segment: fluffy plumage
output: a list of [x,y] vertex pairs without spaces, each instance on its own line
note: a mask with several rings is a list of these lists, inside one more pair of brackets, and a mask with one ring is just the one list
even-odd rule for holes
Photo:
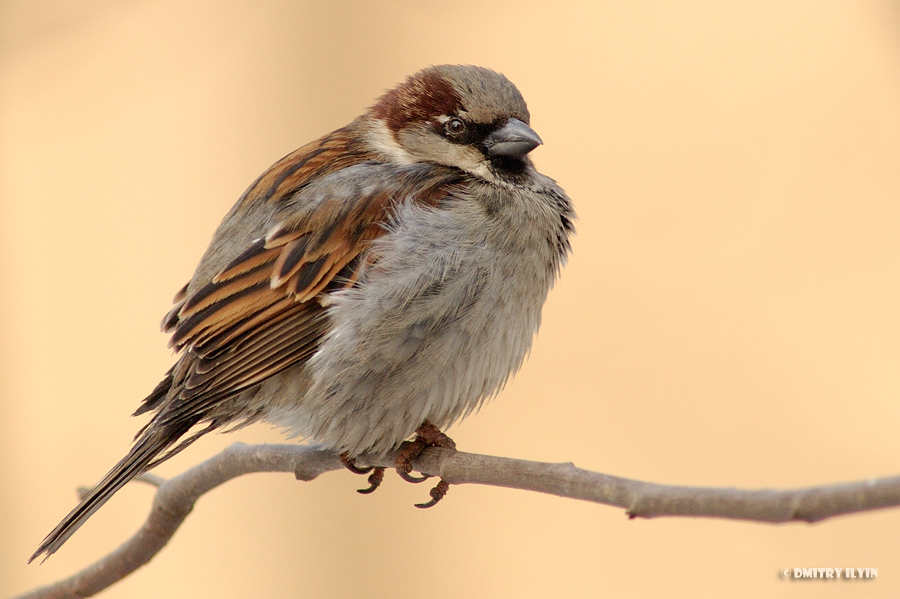
[[190,282],[178,294],[162,325],[181,357],[135,413],[153,413],[132,449],[48,536],[32,557],[52,554],[123,485],[208,432],[264,419],[349,456],[382,455],[394,450],[426,420],[443,429],[494,395],[521,365],[539,325],[541,306],[568,252],[574,214],[568,197],[552,180],[538,173],[526,155],[542,141],[529,126],[529,112],[517,88],[497,72],[473,66],[438,66],[425,69],[381,97],[371,109],[350,124],[299,149],[274,164],[250,186],[221,223]]

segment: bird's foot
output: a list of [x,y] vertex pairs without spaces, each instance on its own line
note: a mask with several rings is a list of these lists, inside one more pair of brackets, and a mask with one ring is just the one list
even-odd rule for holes
[[[413,483],[420,483],[432,477],[426,474],[420,477],[411,475],[412,467],[412,461],[417,457],[428,447],[442,447],[456,450],[456,443],[427,420],[416,430],[416,437],[411,441],[405,441],[401,446],[395,462],[395,468],[398,474],[403,480]],[[449,488],[449,483],[442,478],[430,492],[432,499],[426,503],[414,504],[420,508],[429,508],[439,502],[446,494]]]

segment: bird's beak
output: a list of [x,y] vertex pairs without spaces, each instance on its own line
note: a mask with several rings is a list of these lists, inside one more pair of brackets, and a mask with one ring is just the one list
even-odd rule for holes
[[486,137],[484,143],[485,150],[490,157],[521,158],[540,145],[542,141],[538,134],[525,123],[515,118],[510,118],[503,126]]

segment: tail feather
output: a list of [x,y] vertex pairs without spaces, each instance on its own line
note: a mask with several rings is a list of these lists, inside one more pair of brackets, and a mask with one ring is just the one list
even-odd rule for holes
[[54,553],[101,507],[120,489],[133,478],[174,454],[170,452],[160,457],[163,452],[172,445],[191,428],[194,422],[177,422],[158,428],[152,426],[146,429],[126,456],[108,472],[98,485],[87,494],[82,500],[47,536],[29,560],[29,564],[44,553],[46,559]]

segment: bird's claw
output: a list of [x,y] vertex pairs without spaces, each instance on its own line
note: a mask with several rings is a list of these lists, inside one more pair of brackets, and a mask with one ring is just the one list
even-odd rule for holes
[[384,476],[385,468],[381,467],[374,467],[372,472],[369,476],[367,480],[369,482],[370,486],[364,489],[358,489],[357,492],[361,494],[369,494],[376,490],[382,483]]
[[[407,441],[402,444],[395,463],[395,468],[399,476],[404,480],[411,483],[420,483],[432,477],[430,475],[414,476],[410,474],[412,470],[412,461],[416,458],[428,447],[442,447],[456,450],[456,443],[427,420],[416,430],[416,437],[411,441]],[[439,502],[446,494],[449,488],[449,483],[441,477],[437,485],[430,490],[431,500],[425,503],[415,504],[419,508],[429,508]]]
[[362,475],[367,474],[375,468],[373,466],[365,467],[365,468],[357,466],[354,459],[349,457],[349,455],[345,452],[339,456],[342,464],[349,470],[355,474]]
[[431,475],[427,475],[417,476],[413,475],[406,471],[402,470],[398,468],[397,471],[398,475],[405,481],[410,483],[417,484],[425,481],[432,477]]
[[362,494],[368,494],[374,492],[381,484],[383,480],[385,468],[371,466],[363,468],[356,465],[355,460],[346,453],[341,453],[340,458],[343,465],[354,474],[363,475],[371,473],[368,478],[369,487],[356,490]]
[[449,484],[446,480],[442,479],[430,491],[431,500],[425,503],[414,504],[416,508],[425,509],[432,507],[443,499],[449,489]]

